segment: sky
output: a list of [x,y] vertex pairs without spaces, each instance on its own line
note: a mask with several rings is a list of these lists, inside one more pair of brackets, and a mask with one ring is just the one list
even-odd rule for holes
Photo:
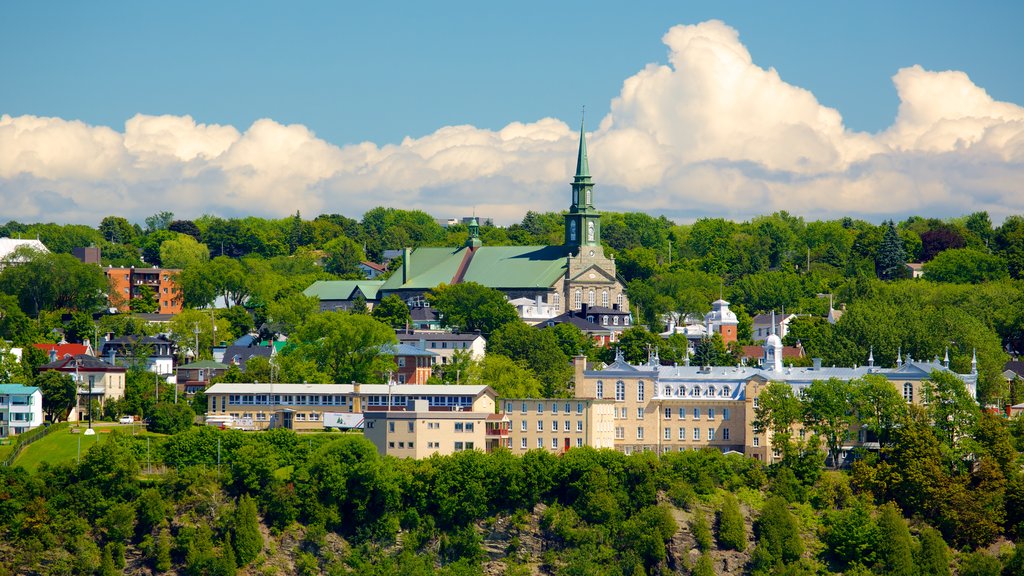
[[877,221],[911,215],[946,218],[986,209],[995,221],[1024,212],[1024,39],[1018,30],[1024,14],[1022,2],[637,2],[444,2],[341,3],[337,2],[41,2],[6,5],[0,45],[0,221],[97,223],[107,214],[137,221],[165,209],[184,219],[203,215],[276,217],[338,213],[357,218],[375,205],[424,210],[442,219],[476,213],[507,225],[527,212],[566,209],[583,107],[597,206],[607,211],[645,211],[686,223],[705,216],[743,220],[782,209],[812,220],[848,216]]

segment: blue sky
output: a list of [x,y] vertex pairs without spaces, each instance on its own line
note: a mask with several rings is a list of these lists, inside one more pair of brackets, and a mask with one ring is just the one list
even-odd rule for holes
[[[809,92],[822,107],[837,110],[846,132],[877,134],[893,128],[901,101],[892,79],[899,70],[916,65],[928,72],[961,71],[994,101],[1024,104],[1024,41],[1019,28],[1024,19],[1024,3],[1016,2],[649,2],[627,8],[622,2],[408,2],[374,3],[300,2],[21,2],[4,6],[4,32],[0,37],[0,116],[57,118],[126,134],[126,122],[137,115],[189,117],[198,125],[231,126],[244,136],[259,119],[306,128],[317,145],[328,144],[327,156],[365,140],[382,151],[406,138],[427,139],[448,127],[466,125],[491,134],[515,122],[530,125],[551,117],[575,128],[581,106],[588,107],[588,130],[598,130],[602,118],[619,127],[611,105],[627,81],[651,65],[666,66],[671,51],[662,38],[672,27],[719,20],[736,32],[756,68],[776,71],[783,84]],[[0,157],[0,195],[56,194],[54,201],[114,185],[124,196],[168,189],[167,181],[186,177],[177,172],[119,178],[99,169],[84,175],[22,168],[17,158],[9,159],[7,173]],[[513,177],[482,170],[459,179],[423,177],[422,187],[406,182],[361,183],[360,190],[385,198],[399,192],[411,193],[411,206],[456,210],[478,185]],[[672,195],[655,206],[681,221],[715,213],[714,204],[680,209],[696,192],[697,176],[681,182],[606,178],[614,210],[643,206],[643,192]],[[734,193],[762,195],[782,181],[799,184],[807,175],[752,154],[738,159],[711,152],[666,156],[672,163],[704,169],[723,159],[750,181]],[[334,170],[324,168],[324,176],[300,183],[306,192],[323,196],[303,205],[307,210],[359,211],[366,203],[338,201]],[[1005,189],[993,190],[988,176],[962,185],[995,211],[1005,204]],[[538,194],[531,191],[518,203],[494,203],[493,212],[513,220],[528,208],[557,209],[562,203],[534,206]],[[247,203],[190,204],[183,213],[244,213]],[[752,206],[728,205],[718,215],[740,218],[779,207],[763,201]],[[0,210],[21,219],[45,214],[49,207],[40,201]],[[566,178],[540,178],[531,190],[558,193]],[[856,202],[837,207],[817,206],[807,216],[849,213]],[[933,213],[932,204],[906,202],[893,211]],[[228,177],[203,174],[191,180],[193,189]],[[938,203],[935,215],[956,215],[962,204]],[[1014,151],[1001,168],[1014,177],[1020,164]],[[130,162],[136,173],[152,165],[133,156]],[[150,202],[124,206],[140,214]],[[528,183],[497,183],[521,190]],[[351,162],[344,153],[330,161]],[[75,203],[87,220],[85,202]],[[617,160],[606,146],[607,163]]]

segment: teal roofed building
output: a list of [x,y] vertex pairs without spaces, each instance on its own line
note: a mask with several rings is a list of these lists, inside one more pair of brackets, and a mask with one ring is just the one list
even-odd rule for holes
[[479,236],[479,227],[475,218],[468,223],[469,236],[464,246],[453,248],[423,247],[404,250],[401,267],[396,269],[380,289],[380,297],[397,294],[412,307],[424,305],[423,294],[441,284],[475,282],[504,292],[509,299],[528,298],[551,305],[558,312],[565,310],[579,310],[585,305],[629,310],[624,285],[616,274],[614,258],[605,257],[600,239],[600,214],[595,207],[592,180],[590,175],[584,127],[581,122],[576,173],[572,183],[569,209],[565,216],[565,242],[558,246],[485,246]]
[[350,310],[357,298],[362,297],[370,310],[379,300],[379,292],[385,281],[357,280],[321,281],[315,282],[303,291],[304,296],[317,297],[320,301],[320,311],[341,310]]

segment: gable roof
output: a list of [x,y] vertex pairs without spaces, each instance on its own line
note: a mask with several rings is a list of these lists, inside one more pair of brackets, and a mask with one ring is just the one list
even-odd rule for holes
[[317,297],[321,300],[349,300],[355,298],[353,294],[357,289],[366,300],[378,300],[378,292],[384,284],[384,281],[362,280],[351,280],[329,281],[320,280],[315,282],[303,291],[304,296]]
[[37,391],[39,391],[39,387],[27,386],[20,384],[0,384],[0,395],[29,395],[33,394]]
[[78,355],[88,354],[90,348],[83,344],[67,343],[62,344],[40,343],[34,343],[33,347],[48,353],[55,350],[58,358],[71,357]]
[[387,269],[385,265],[369,261],[361,261],[361,265],[381,273],[386,272]]
[[56,370],[64,372],[85,371],[125,372],[126,368],[110,364],[102,360],[86,354],[79,354],[74,356],[61,358],[39,367],[40,370]]
[[188,364],[180,365],[175,368],[178,370],[201,369],[216,369],[225,370],[230,367],[226,364],[217,362],[210,360],[200,360]]
[[429,290],[442,283],[452,283],[467,257],[469,263],[461,273],[460,281],[478,283],[492,288],[505,289],[549,289],[557,280],[565,275],[567,270],[567,249],[562,246],[482,246],[467,254],[469,247],[447,248],[424,247],[413,249],[410,253],[408,265],[410,269],[407,277],[399,269],[384,283],[383,290]]
[[380,347],[381,354],[395,356],[424,356],[429,357],[438,356],[435,352],[423,349],[413,345],[402,343],[397,344],[385,344]]
[[0,261],[5,262],[13,262],[11,255],[15,250],[21,247],[28,247],[41,252],[49,252],[45,245],[38,239],[15,239],[4,237],[0,239]]
[[236,356],[238,357],[238,366],[243,372],[246,368],[246,364],[249,359],[254,356],[264,357],[268,359],[272,357],[274,349],[269,346],[258,346],[246,347],[233,345],[228,347],[223,355],[224,363],[229,365],[233,364]]

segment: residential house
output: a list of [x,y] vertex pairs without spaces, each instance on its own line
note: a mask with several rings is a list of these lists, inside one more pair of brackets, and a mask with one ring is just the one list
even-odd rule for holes
[[321,311],[342,310],[351,310],[356,300],[361,297],[365,302],[369,310],[379,302],[379,290],[384,282],[375,280],[355,281],[348,280],[336,281],[326,281],[322,280],[315,282],[303,291],[303,295],[319,298]]
[[[144,366],[146,370],[163,375],[173,374],[174,360],[177,350],[177,344],[164,334],[155,336],[145,336],[131,335],[120,337],[105,336],[101,344],[100,357],[106,359],[111,364],[116,365],[120,364],[129,367],[137,365]],[[141,353],[145,353],[141,358],[136,356]]]
[[559,312],[552,303],[545,302],[543,295],[538,295],[533,298],[522,297],[509,300],[509,304],[516,308],[517,313],[522,321],[531,325],[539,325],[559,315]]
[[82,343],[68,343],[64,342],[55,344],[49,343],[34,343],[32,346],[47,353],[51,363],[62,358],[68,358],[79,355],[83,355],[96,356],[90,342],[87,340]]
[[486,340],[479,332],[469,333],[450,333],[444,332],[406,331],[400,330],[395,333],[400,343],[415,346],[421,349],[430,351],[436,354],[441,365],[451,363],[454,354],[460,351],[467,352],[472,360],[480,360],[484,358],[486,350]]
[[16,384],[0,384],[0,437],[6,437],[23,433],[43,424],[42,395],[39,387],[27,386]]
[[543,327],[553,327],[558,324],[569,323],[594,340],[597,345],[604,346],[614,342],[616,334],[610,329],[595,323],[592,316],[588,317],[584,316],[579,311],[569,311],[544,322]]
[[125,391],[126,368],[122,366],[115,366],[89,355],[80,354],[70,357],[63,357],[39,367],[39,372],[53,370],[71,375],[78,385],[78,400],[68,417],[69,421],[74,421],[87,418],[91,399],[100,409],[109,401],[123,398]]
[[271,345],[262,345],[258,344],[250,345],[240,345],[236,344],[226,348],[223,357],[223,363],[229,365],[234,365],[238,366],[240,370],[245,371],[248,360],[253,357],[259,357],[266,358],[269,362],[275,354],[275,347]]
[[470,385],[352,384],[238,383],[217,383],[205,390],[208,406],[207,421],[238,428],[263,429],[278,427],[299,430],[322,430],[327,422],[336,423],[339,414],[360,414],[388,410],[405,410],[411,400],[426,400],[430,412],[495,412],[495,392],[488,386]]
[[398,368],[396,373],[390,376],[399,384],[426,384],[431,375],[433,367],[437,360],[438,356],[435,352],[409,344],[400,343],[396,344],[388,344],[381,347],[381,355],[393,356]]
[[358,266],[361,273],[368,279],[372,280],[383,274],[387,271],[387,267],[385,265],[363,260]]
[[122,312],[131,311],[131,299],[138,297],[142,294],[144,288],[149,288],[157,301],[157,307],[156,312],[162,314],[177,314],[181,312],[183,303],[183,297],[176,282],[176,278],[180,270],[176,269],[163,269],[158,267],[146,268],[120,268],[108,267],[105,272],[111,283],[112,290],[108,297],[109,304]]
[[[796,318],[795,314],[784,314],[776,315],[773,310],[770,314],[758,314],[753,319],[753,334],[752,336],[754,341],[762,342],[766,339],[773,333],[784,339],[788,333],[789,324]],[[774,319],[774,333],[772,328]]]
[[212,379],[221,375],[230,367],[226,364],[208,360],[200,360],[189,364],[179,365],[176,369],[176,381],[179,392],[188,395],[193,395],[197,392],[203,392],[210,384]]
[[413,330],[439,331],[442,330],[442,324],[438,314],[435,309],[425,305],[410,307],[410,317],[409,328]]

